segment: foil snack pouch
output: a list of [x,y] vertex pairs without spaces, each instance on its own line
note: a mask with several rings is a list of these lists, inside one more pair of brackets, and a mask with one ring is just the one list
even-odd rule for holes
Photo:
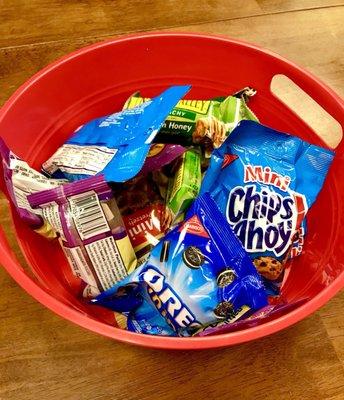
[[115,283],[122,279],[135,269],[137,261],[122,219],[111,190],[101,175],[61,186],[57,188],[33,194],[28,197],[31,207],[40,210],[44,219],[59,233],[60,243],[75,276],[79,277],[87,286],[84,293],[96,295],[109,288]]
[[209,194],[205,194],[197,199],[189,209],[185,221],[167,234],[153,250],[147,262],[122,281],[118,283],[92,301],[93,304],[104,306],[114,311],[122,313],[127,319],[126,325],[128,330],[156,335],[189,336],[212,323],[227,321],[229,324],[267,305],[267,299],[260,278],[249,257]]
[[244,319],[239,320],[233,323],[229,324],[225,321],[222,323],[212,326],[210,325],[203,330],[196,334],[196,336],[206,336],[223,334],[239,330],[247,329],[253,327],[260,325],[266,322],[277,318],[283,315],[288,312],[292,311],[298,307],[306,303],[309,299],[304,298],[290,303],[282,303],[271,305],[270,304],[257,311],[248,317]]
[[[239,122],[244,119],[248,119],[258,121],[256,117],[248,107],[243,96],[230,96],[211,100],[180,100],[167,117],[154,140],[158,143],[173,143],[188,146],[195,144],[200,144],[205,146],[209,152],[214,148],[218,148]],[[142,97],[137,93],[130,97],[124,105],[123,109],[130,109],[143,104],[150,99]]]
[[321,189],[334,156],[334,151],[310,144],[294,136],[267,127],[252,121],[242,121],[222,146],[213,152],[209,168],[205,175],[201,188],[201,193],[209,192],[214,199],[246,250],[250,255],[257,269],[263,278],[268,294],[272,296],[278,295],[284,276],[285,263],[289,257],[298,255],[303,242],[305,231],[304,218]]
[[167,206],[171,211],[175,219],[181,216],[187,209],[198,194],[200,189],[202,176],[201,173],[201,153],[199,148],[193,148],[188,150],[177,160],[172,172],[172,177],[170,177],[166,198],[166,202]]
[[144,164],[141,170],[140,169],[140,174],[145,174],[159,170],[164,166],[170,163],[185,152],[185,148],[179,145],[169,144],[163,144],[157,143],[151,145],[150,149]]
[[41,210],[32,208],[27,198],[29,194],[57,187],[67,182],[66,180],[58,179],[50,179],[46,177],[32,168],[24,161],[18,157],[9,149],[1,137],[0,139],[0,151],[5,182],[9,196],[17,211],[20,218],[38,233],[47,238],[52,239],[56,237],[56,233],[49,223],[43,220]]
[[123,184],[119,190],[115,190],[114,194],[130,239],[138,260],[138,266],[147,260],[152,249],[164,235],[170,226],[172,219],[172,215],[161,195],[157,184],[153,178],[151,173],[146,175],[140,175]]
[[64,178],[73,181],[100,174],[104,174],[106,182],[125,182],[138,174],[144,163],[152,142],[165,118],[178,101],[189,90],[191,86],[172,86],[156,97],[134,108],[115,113],[107,116],[95,119],[78,128],[74,133],[42,166],[43,171],[49,176],[56,178]]

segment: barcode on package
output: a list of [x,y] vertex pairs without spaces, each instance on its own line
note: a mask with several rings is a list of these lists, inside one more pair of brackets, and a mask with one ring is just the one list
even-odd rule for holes
[[88,239],[95,236],[109,231],[110,229],[99,201],[97,194],[92,191],[89,192],[69,197],[69,203],[72,216],[77,230],[82,240]]
[[85,246],[88,255],[91,260],[100,282],[105,290],[111,287],[115,283],[121,280],[127,275],[127,271],[123,262],[115,241],[112,236],[104,239],[98,240]]

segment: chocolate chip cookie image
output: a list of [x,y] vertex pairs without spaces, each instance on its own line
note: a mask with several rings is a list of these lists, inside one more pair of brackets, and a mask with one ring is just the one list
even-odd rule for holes
[[260,256],[253,260],[253,262],[258,272],[265,278],[269,280],[274,280],[278,279],[281,274],[283,270],[283,266],[281,262],[272,257],[268,256]]
[[227,136],[227,132],[226,125],[221,121],[219,121],[214,115],[209,117],[201,118],[196,122],[196,126],[192,136],[193,143],[198,144],[205,143],[211,141],[213,148],[218,148],[223,143]]

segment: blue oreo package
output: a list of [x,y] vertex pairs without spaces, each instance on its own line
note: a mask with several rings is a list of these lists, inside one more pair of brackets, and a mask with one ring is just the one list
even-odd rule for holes
[[76,130],[71,138],[66,141],[42,166],[42,171],[52,178],[65,178],[72,182],[78,180],[102,173],[107,182],[124,182],[137,175],[143,165],[152,142],[165,119],[176,104],[189,90],[191,86],[172,86],[156,97],[136,107],[90,121]]
[[112,310],[123,313],[127,318],[127,329],[131,331],[156,335],[189,336],[212,324],[233,322],[265,306],[267,302],[263,284],[252,262],[223,216],[208,193],[194,201],[186,216],[186,220],[168,233],[153,250],[148,261],[123,280],[93,300],[92,303],[104,306]]
[[271,296],[278,296],[283,279],[285,262],[288,258],[300,254],[306,229],[305,216],[320,191],[334,156],[333,151],[310,144],[294,136],[277,131],[252,121],[242,121],[220,148],[213,152],[209,168],[206,173],[201,188],[201,193],[209,192],[217,204],[246,250],[250,255],[257,269],[263,278],[267,293]]

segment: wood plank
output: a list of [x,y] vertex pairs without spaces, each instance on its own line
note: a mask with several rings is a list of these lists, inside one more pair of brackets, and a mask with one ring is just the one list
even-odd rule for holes
[[204,24],[183,27],[184,31],[210,32],[217,34],[224,34],[231,37],[259,44],[308,69],[335,89],[340,95],[344,95],[343,55],[344,51],[344,7],[335,7],[336,8],[310,10],[254,17],[238,20]]
[[197,0],[190,0],[181,4],[176,0],[169,1],[157,0],[153,2],[148,0],[120,1],[113,2],[105,1],[72,1],[64,2],[62,13],[61,1],[34,0],[27,2],[19,0],[5,3],[0,10],[0,47],[12,45],[20,45],[43,41],[43,42],[67,38],[72,39],[88,36],[115,34],[138,31],[210,21],[221,18],[235,18],[260,13],[260,8],[254,0],[244,1],[238,8],[236,0],[221,0],[217,1]]
[[329,337],[338,356],[344,366],[344,319],[343,315],[344,299],[344,291],[342,291],[319,311],[319,315],[321,316],[323,324],[324,325]]
[[[249,41],[260,45],[281,54],[313,72],[331,86],[340,94],[344,95],[344,82],[343,65],[344,43],[341,39],[344,35],[344,7],[317,10],[296,12],[292,13],[293,24],[291,30],[290,13],[254,17],[244,20],[236,20],[229,22],[221,22],[179,27],[174,30],[223,34],[235,38]],[[104,39],[106,37],[90,37],[82,39],[68,39],[56,42],[19,47],[0,49],[0,106],[11,95],[16,88],[41,68],[64,54],[91,43]],[[315,43],[314,47],[309,45]]]
[[147,0],[117,1],[113,2],[105,1],[60,1],[34,0],[28,1],[15,0],[11,1],[2,1],[0,9],[0,47],[3,47],[65,39],[63,38],[75,39],[87,36],[94,36],[122,34],[128,32],[157,29],[222,20],[227,20],[264,14],[315,8],[344,4],[340,1],[330,0],[322,1],[318,0],[260,1],[246,0],[239,3],[234,0],[191,0],[182,3],[177,0],[157,0],[153,1]]
[[333,0],[276,0],[257,0],[258,5],[260,6],[263,11],[271,13],[276,12],[280,12],[300,10],[319,8],[326,8],[341,5],[343,5],[343,1]]

